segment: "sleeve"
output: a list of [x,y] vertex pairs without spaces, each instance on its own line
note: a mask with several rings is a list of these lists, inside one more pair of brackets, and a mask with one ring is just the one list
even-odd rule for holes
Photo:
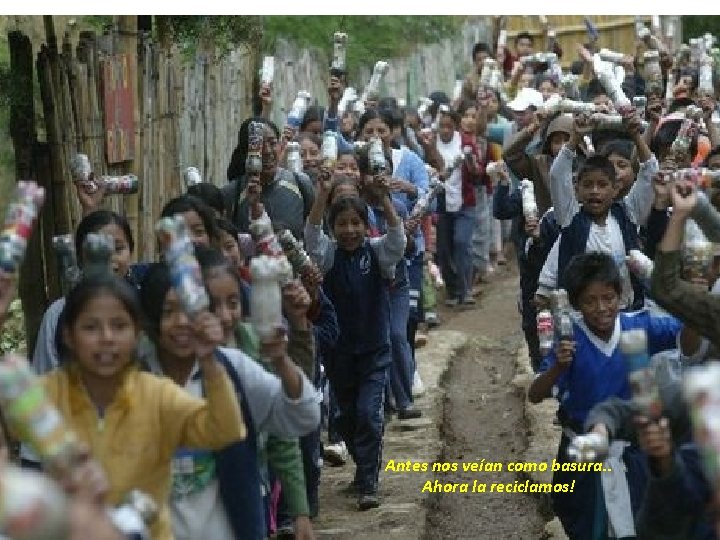
[[244,389],[255,426],[258,431],[264,431],[282,437],[300,437],[314,430],[319,425],[320,415],[319,396],[307,377],[300,371],[302,382],[302,393],[298,399],[291,399],[284,393],[280,379],[257,362],[247,357],[241,359],[239,350],[222,349],[238,373]]
[[502,220],[508,220],[522,215],[522,203],[520,191],[516,190],[511,194],[509,184],[498,184],[495,195],[493,198],[493,217]]
[[59,319],[64,307],[64,299],[58,299],[45,311],[38,333],[32,359],[32,367],[35,373],[39,375],[45,374],[58,366],[59,362],[59,357],[55,340]]
[[659,169],[659,164],[653,154],[648,161],[640,164],[640,168],[635,181],[632,186],[629,192],[625,197],[625,206],[631,220],[637,225],[642,226],[646,224],[654,203],[654,191],[652,179]]
[[371,246],[377,254],[381,272],[384,277],[391,279],[394,275],[395,268],[397,264],[404,256],[406,240],[402,221],[400,221],[396,227],[388,227],[387,233],[379,238],[370,238]]
[[315,368],[315,355],[314,338],[312,329],[303,330],[291,329],[289,333],[289,339],[287,347],[288,354],[295,363],[301,368],[303,372],[309,379],[313,379]]
[[590,411],[585,421],[584,428],[587,433],[594,425],[603,424],[607,427],[611,439],[629,440],[634,438],[634,429],[632,425],[632,417],[636,409],[630,401],[615,397],[611,397],[596,405]]
[[325,274],[332,268],[334,260],[336,245],[324,232],[321,225],[314,225],[306,221],[304,236],[305,248],[308,254],[318,266],[321,271]]
[[700,455],[695,444],[686,444],[675,450],[673,457],[673,463],[671,471],[663,477],[650,473],[646,490],[637,518],[637,528],[638,538],[672,539],[680,540],[694,537],[692,533],[695,526],[703,519],[707,505],[712,496],[712,488],[703,474]]
[[161,422],[174,436],[167,439],[176,446],[217,450],[222,448],[235,441],[242,440],[248,435],[233,387],[223,367],[213,372],[205,375],[203,380],[206,396],[204,400],[192,396],[185,390],[168,379],[159,379],[161,398]]
[[304,207],[303,212],[303,218],[306,219],[310,212],[314,203],[315,195],[315,190],[312,182],[308,175],[304,173],[300,173],[296,175],[298,188],[301,192]]
[[558,275],[558,267],[559,246],[561,239],[561,234],[556,240],[549,252],[544,264],[541,269],[538,281],[539,285],[538,289],[538,293],[547,295],[552,290],[557,289]]
[[682,327],[681,323],[675,317],[660,315],[652,315],[648,312],[647,332],[648,334],[649,354],[652,355],[667,349],[674,349],[676,346],[678,335]]
[[335,346],[339,338],[340,334],[336,311],[332,303],[320,287],[319,294],[319,310],[316,316],[312,318],[313,328],[317,352],[322,356],[326,356]]
[[289,514],[293,517],[309,515],[309,510],[304,472],[301,452],[298,439],[285,439],[270,435],[267,441],[266,447],[268,463],[281,482],[282,489],[288,508]]
[[[555,396],[559,399],[566,387],[569,370],[566,370],[558,376],[553,387],[553,396]],[[557,363],[557,358],[553,349],[544,357],[538,370],[537,375],[545,373]]]
[[720,298],[685,281],[680,278],[680,265],[681,255],[679,251],[669,252],[657,251],[655,259],[655,264],[651,279],[651,295],[659,305],[716,344],[720,343]]
[[651,211],[647,221],[646,230],[646,243],[644,252],[650,259],[654,259],[657,248],[665,233],[669,218],[668,210],[659,210],[653,208]]
[[575,215],[580,210],[580,206],[576,198],[572,178],[572,166],[575,155],[566,145],[564,145],[553,162],[549,172],[550,192],[556,220],[561,228],[564,228],[570,224]]
[[532,138],[526,131],[518,131],[508,142],[507,146],[503,152],[503,158],[510,169],[518,178],[532,178],[532,159],[525,151]]
[[716,243],[720,242],[720,213],[713,207],[704,193],[698,191],[698,201],[691,214],[691,218],[694,219],[700,228],[710,241]]

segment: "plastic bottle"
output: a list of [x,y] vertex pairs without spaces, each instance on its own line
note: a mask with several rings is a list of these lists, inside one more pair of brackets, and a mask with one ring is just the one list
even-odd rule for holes
[[563,289],[558,289],[553,291],[551,297],[553,308],[553,323],[555,334],[556,341],[574,341],[574,332],[570,307],[567,296],[567,292]]
[[62,279],[62,287],[63,295],[67,295],[72,288],[81,280],[81,272],[77,262],[77,256],[72,235],[67,234],[53,237],[52,242],[53,248],[56,254],[58,266]]
[[647,335],[644,329],[635,329],[621,332],[619,347],[622,353],[627,367],[628,379],[631,389],[633,402],[650,418],[659,418],[662,411],[662,405],[656,380],[654,367],[650,362],[647,346]]
[[287,118],[287,124],[295,129],[299,129],[308,106],[311,96],[307,91],[299,91],[297,94]]
[[382,174],[386,171],[387,165],[382,142],[379,138],[375,137],[369,142],[368,157],[371,174],[374,175]]
[[262,123],[252,121],[248,127],[248,151],[246,159],[246,174],[251,175],[259,175],[262,171],[262,153],[264,138],[264,124]]
[[523,214],[526,221],[534,220],[538,220],[538,209],[534,191],[534,185],[529,179],[523,179],[520,184],[522,204]]
[[300,146],[298,142],[294,141],[290,141],[287,145],[286,163],[287,169],[294,173],[299,175],[303,170],[303,164],[300,151]]
[[548,355],[552,350],[554,342],[554,329],[552,313],[548,310],[542,310],[537,313],[536,319],[537,329],[539,340],[540,351],[542,356]]
[[115,245],[114,238],[109,235],[98,233],[91,233],[86,236],[82,246],[83,254],[83,263],[86,274],[94,271],[97,272],[110,273],[112,270],[112,264],[111,260],[115,250]]
[[609,447],[608,439],[601,434],[592,432],[574,437],[571,441],[567,450],[567,454],[570,459],[576,462],[586,463],[591,462],[595,463],[604,461],[607,456]]
[[346,67],[346,53],[348,38],[347,33],[335,32],[333,38],[333,55],[331,69],[341,71],[345,71]]
[[195,185],[202,184],[203,180],[199,170],[195,167],[187,167],[183,173],[183,177],[186,189],[188,189]]
[[686,220],[684,239],[682,249],[682,260],[683,274],[686,279],[693,277],[705,277],[709,267],[713,259],[714,249],[712,244],[693,219]]
[[4,227],[0,235],[0,269],[8,273],[15,273],[19,268],[24,258],[29,239],[45,198],[45,190],[32,181],[19,181],[16,187],[14,200],[6,208]]
[[338,150],[336,134],[331,131],[325,131],[322,141],[321,152],[322,166],[326,169],[330,171],[334,170],[338,157]]
[[127,538],[131,538],[135,540],[152,540],[149,529],[157,518],[158,514],[158,507],[154,500],[147,494],[139,490],[132,490],[126,496],[121,504],[117,507],[109,511],[109,515],[113,523]]

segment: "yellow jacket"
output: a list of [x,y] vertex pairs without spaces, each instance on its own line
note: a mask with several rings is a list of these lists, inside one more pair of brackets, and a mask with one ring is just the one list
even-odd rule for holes
[[81,381],[76,365],[71,362],[67,368],[56,370],[43,377],[48,395],[80,440],[88,444],[93,455],[104,467],[110,484],[109,503],[116,506],[131,489],[139,489],[151,495],[160,508],[160,514],[151,531],[153,540],[172,540],[173,536],[167,504],[171,479],[171,463],[174,452],[179,447],[217,450],[246,437],[246,430],[233,387],[224,370],[215,375],[203,377],[207,400],[196,399],[169,379],[138,371],[134,365],[125,371],[123,382],[114,399],[101,420]]

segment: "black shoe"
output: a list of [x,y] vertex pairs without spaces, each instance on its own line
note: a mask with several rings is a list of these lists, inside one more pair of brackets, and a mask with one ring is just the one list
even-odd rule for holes
[[359,491],[359,483],[357,480],[353,480],[345,487],[340,491],[346,495],[353,496],[358,495]]
[[361,494],[358,499],[358,507],[360,511],[363,511],[380,507],[380,501],[378,495],[375,493]]
[[411,405],[404,409],[400,409],[397,414],[399,420],[405,420],[419,418],[422,416],[422,411],[418,409]]

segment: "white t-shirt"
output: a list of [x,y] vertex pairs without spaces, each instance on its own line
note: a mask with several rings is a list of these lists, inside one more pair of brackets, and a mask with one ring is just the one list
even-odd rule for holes
[[[451,212],[456,212],[460,210],[462,206],[462,184],[461,167],[456,167],[445,182],[445,193],[446,211]],[[459,132],[455,131],[452,140],[448,143],[444,143],[438,136],[436,144],[437,149],[443,158],[446,167],[452,166],[455,162],[458,156],[462,156],[462,152],[461,137]]]

